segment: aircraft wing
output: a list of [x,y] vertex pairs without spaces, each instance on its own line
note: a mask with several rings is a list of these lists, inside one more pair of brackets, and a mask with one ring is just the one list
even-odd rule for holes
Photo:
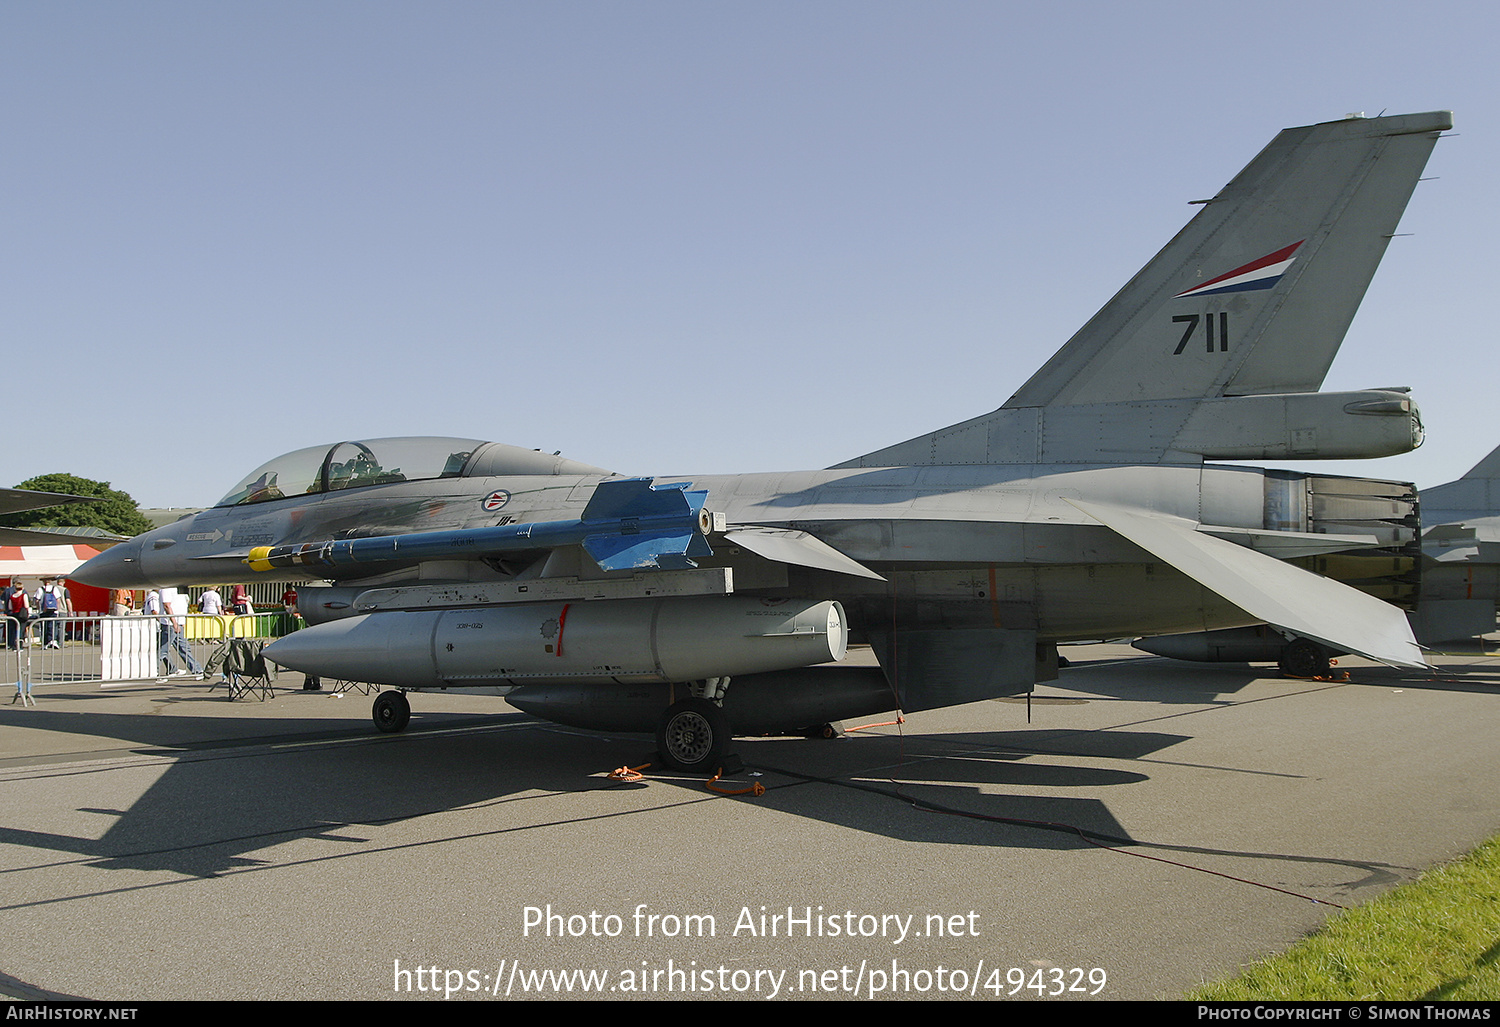
[[47,546],[85,544],[101,550],[127,540],[126,537],[100,531],[59,528],[24,528],[0,527],[0,545],[15,546]]
[[[82,533],[80,529],[0,526],[0,545],[62,545],[83,542],[102,549],[126,539],[122,536],[91,530],[91,537]],[[0,514],[10,514],[80,502],[101,502],[103,498],[21,489],[0,488]]]
[[0,488],[0,514],[8,514],[79,502],[102,502],[102,497],[83,496],[19,489]]
[[1202,532],[1188,521],[1075,500],[1068,502],[1263,622],[1318,642],[1394,666],[1418,669],[1428,668],[1403,611],[1348,586]]

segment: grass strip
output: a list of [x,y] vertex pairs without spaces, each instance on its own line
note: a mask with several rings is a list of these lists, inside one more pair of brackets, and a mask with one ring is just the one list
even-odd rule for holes
[[1200,987],[1185,998],[1203,1001],[1297,1000],[1489,1000],[1500,998],[1500,840],[1497,836],[1459,860],[1433,868],[1417,879],[1363,906],[1342,913],[1282,955],[1256,962],[1236,978]]

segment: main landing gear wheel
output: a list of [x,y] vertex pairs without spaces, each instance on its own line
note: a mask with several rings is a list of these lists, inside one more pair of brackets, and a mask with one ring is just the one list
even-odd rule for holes
[[712,773],[722,760],[730,739],[728,718],[720,707],[705,699],[689,698],[675,703],[668,708],[660,721],[656,739],[660,755],[671,766],[682,771]]
[[404,693],[392,690],[381,693],[374,701],[372,709],[372,720],[379,731],[387,733],[396,733],[405,729],[410,719],[411,711],[409,703]]
[[1322,677],[1328,675],[1331,669],[1330,659],[1326,650],[1319,644],[1307,639],[1298,639],[1291,642],[1282,649],[1278,663],[1279,668],[1283,674],[1293,677],[1308,678]]

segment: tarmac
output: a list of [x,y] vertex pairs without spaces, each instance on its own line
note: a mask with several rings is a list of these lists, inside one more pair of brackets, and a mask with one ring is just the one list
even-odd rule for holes
[[612,781],[608,772],[652,760],[650,739],[575,731],[527,717],[497,699],[457,693],[413,694],[411,727],[398,736],[373,731],[369,695],[279,690],[270,701],[229,701],[206,683],[38,685],[32,709],[0,696],[0,995],[118,1001],[241,999],[480,1001],[527,998],[1168,999],[1285,948],[1345,907],[1366,901],[1500,832],[1500,661],[1480,656],[1442,657],[1438,674],[1424,676],[1343,659],[1344,681],[1285,680],[1266,667],[1183,664],[1100,644],[1063,649],[1073,663],[1031,697],[921,713],[831,739],[739,739],[742,768],[713,787],[764,787],[764,794],[719,795],[701,779],[649,769],[639,781]]

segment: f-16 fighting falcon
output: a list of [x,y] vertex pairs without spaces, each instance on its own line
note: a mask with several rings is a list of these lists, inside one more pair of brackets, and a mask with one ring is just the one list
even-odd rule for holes
[[[1209,462],[1370,458],[1408,452],[1423,441],[1419,410],[1403,387],[1326,394],[1318,391],[1439,135],[1452,126],[1448,112],[1332,121],[1281,132],[1019,390],[995,411],[816,471],[636,478],[537,451],[473,439],[389,438],[320,445],[271,460],[239,481],[214,507],[110,549],[76,573],[80,581],[112,587],[226,582],[254,574],[327,583],[300,591],[309,626],[269,645],[267,658],[310,675],[391,685],[374,703],[376,726],[398,732],[410,716],[407,691],[486,688],[540,717],[589,729],[655,732],[662,757],[679,768],[712,771],[732,735],[792,731],[899,707],[910,712],[1025,692],[1057,674],[1057,643],[1269,624],[1281,633],[1404,667],[1425,665],[1402,611],[1364,591],[1285,561],[1330,553],[1401,551],[1418,531],[1412,485]],[[870,644],[880,667],[839,666],[851,642]]]

